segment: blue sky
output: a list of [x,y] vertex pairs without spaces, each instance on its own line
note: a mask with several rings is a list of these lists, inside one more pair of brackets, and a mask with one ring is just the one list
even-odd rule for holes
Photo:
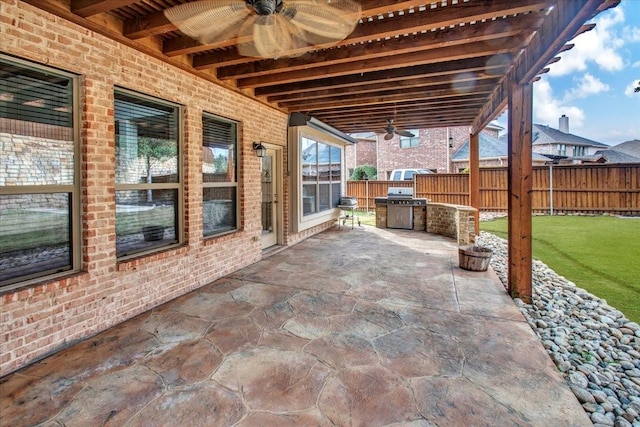
[[[558,128],[558,119],[563,113],[569,117],[569,130],[573,134],[610,145],[615,145],[628,140],[640,139],[640,93],[633,93],[633,85],[640,80],[640,0],[623,0],[616,8],[605,11],[595,17],[596,28],[573,39],[574,48],[560,55],[561,60],[549,67],[550,71],[534,84],[533,107],[533,122]],[[496,121],[506,128],[506,113]]]

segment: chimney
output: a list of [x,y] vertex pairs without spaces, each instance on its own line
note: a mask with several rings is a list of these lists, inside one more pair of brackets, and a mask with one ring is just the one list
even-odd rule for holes
[[569,118],[565,115],[563,114],[559,119],[559,130],[564,133],[569,133]]

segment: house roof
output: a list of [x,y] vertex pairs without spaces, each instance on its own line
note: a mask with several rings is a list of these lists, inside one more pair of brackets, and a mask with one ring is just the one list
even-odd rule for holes
[[[502,158],[506,159],[508,156],[507,140],[502,138],[498,139],[484,133],[480,133],[479,138],[479,160],[491,158]],[[451,157],[451,161],[469,161],[469,141],[467,140]],[[532,153],[532,160],[547,161],[550,159],[542,154]]]
[[609,149],[607,150],[598,150],[594,155],[599,155],[605,158],[608,163],[640,163],[640,157],[635,156],[619,151],[615,149]]
[[635,157],[640,158],[640,140],[636,139],[635,140],[627,141],[616,145],[611,147],[611,150],[618,152],[624,153]]
[[583,146],[609,148],[608,145],[585,138],[569,133],[565,133],[557,129],[552,128],[546,125],[536,124],[532,124],[532,140],[533,146],[539,145],[556,144],[565,144],[575,146]]
[[[301,112],[345,133],[382,131],[388,118],[393,118],[396,126],[407,129],[434,128],[450,126],[469,126],[472,132],[479,132],[506,108],[510,84],[527,84],[536,79],[549,63],[555,62],[558,53],[572,47],[568,42],[578,35],[593,28],[587,21],[603,11],[616,6],[621,0],[589,0],[570,2],[551,0],[473,0],[452,2],[415,0],[357,0],[360,10],[356,17],[355,30],[332,46],[320,35],[314,45],[288,52],[273,59],[241,55],[237,47],[253,41],[253,35],[224,31],[220,37],[198,41],[183,32],[165,16],[164,11],[188,0],[23,0],[31,5],[82,26],[92,33],[97,33],[287,114]],[[208,24],[199,30],[217,30],[221,24],[207,18],[200,21]],[[243,0],[222,9],[227,12],[245,10]],[[252,22],[256,17],[253,11],[244,11],[251,16],[242,22]],[[318,19],[311,27],[321,27],[322,19]],[[229,29],[246,27],[237,23]]]

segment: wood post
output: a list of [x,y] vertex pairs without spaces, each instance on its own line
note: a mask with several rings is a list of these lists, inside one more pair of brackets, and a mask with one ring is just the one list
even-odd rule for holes
[[508,97],[509,120],[508,125],[508,190],[509,194],[508,205],[508,291],[513,298],[521,298],[525,303],[530,303],[532,299],[532,207],[531,203],[532,177],[532,83],[522,84],[511,83]]
[[475,227],[474,230],[475,235],[478,236],[480,232],[479,216],[480,208],[480,184],[479,161],[479,133],[470,134],[469,153],[469,177],[470,205],[476,209],[474,216]]

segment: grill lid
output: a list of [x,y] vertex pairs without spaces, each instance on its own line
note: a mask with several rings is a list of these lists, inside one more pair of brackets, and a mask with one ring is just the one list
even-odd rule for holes
[[409,199],[413,198],[413,188],[409,187],[388,187],[387,197],[393,199]]

